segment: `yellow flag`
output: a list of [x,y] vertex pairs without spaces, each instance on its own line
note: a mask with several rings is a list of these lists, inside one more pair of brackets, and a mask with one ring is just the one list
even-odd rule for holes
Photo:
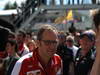
[[66,19],[68,21],[73,20],[73,15],[72,10],[69,10],[67,14]]

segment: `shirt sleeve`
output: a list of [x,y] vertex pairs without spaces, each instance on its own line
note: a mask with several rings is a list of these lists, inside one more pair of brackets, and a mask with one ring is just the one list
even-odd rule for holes
[[20,72],[23,60],[30,57],[30,55],[31,57],[33,53],[29,53],[19,59],[16,63],[12,71],[11,75],[19,75],[19,71]]

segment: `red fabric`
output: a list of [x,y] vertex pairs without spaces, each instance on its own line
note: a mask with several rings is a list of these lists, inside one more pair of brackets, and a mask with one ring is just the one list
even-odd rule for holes
[[38,57],[39,57],[38,52],[38,50],[36,50],[33,52],[33,56],[29,58],[24,59],[22,63],[19,75],[56,75],[56,73],[57,73],[60,68],[61,70],[61,58],[59,56],[53,55],[55,56],[51,59],[51,63],[45,67],[41,64]]
[[3,52],[0,52],[0,58],[6,58],[7,57],[7,53],[5,51],[1,51]]
[[22,42],[19,46],[19,51],[25,50],[24,49],[24,44]]

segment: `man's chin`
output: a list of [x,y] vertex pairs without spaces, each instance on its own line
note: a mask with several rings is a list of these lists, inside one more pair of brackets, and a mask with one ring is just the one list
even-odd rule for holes
[[50,57],[53,57],[55,53],[48,53],[49,58]]

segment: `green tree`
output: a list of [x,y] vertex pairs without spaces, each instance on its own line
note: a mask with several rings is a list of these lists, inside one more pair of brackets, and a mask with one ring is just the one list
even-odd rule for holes
[[7,2],[4,8],[4,10],[8,9],[12,6],[11,5],[9,1],[8,4]]
[[18,6],[17,2],[15,1],[13,5],[12,3],[12,8],[16,9]]
[[16,9],[18,7],[18,3],[17,5],[16,1],[12,4],[9,2],[5,5],[4,10],[12,9]]

